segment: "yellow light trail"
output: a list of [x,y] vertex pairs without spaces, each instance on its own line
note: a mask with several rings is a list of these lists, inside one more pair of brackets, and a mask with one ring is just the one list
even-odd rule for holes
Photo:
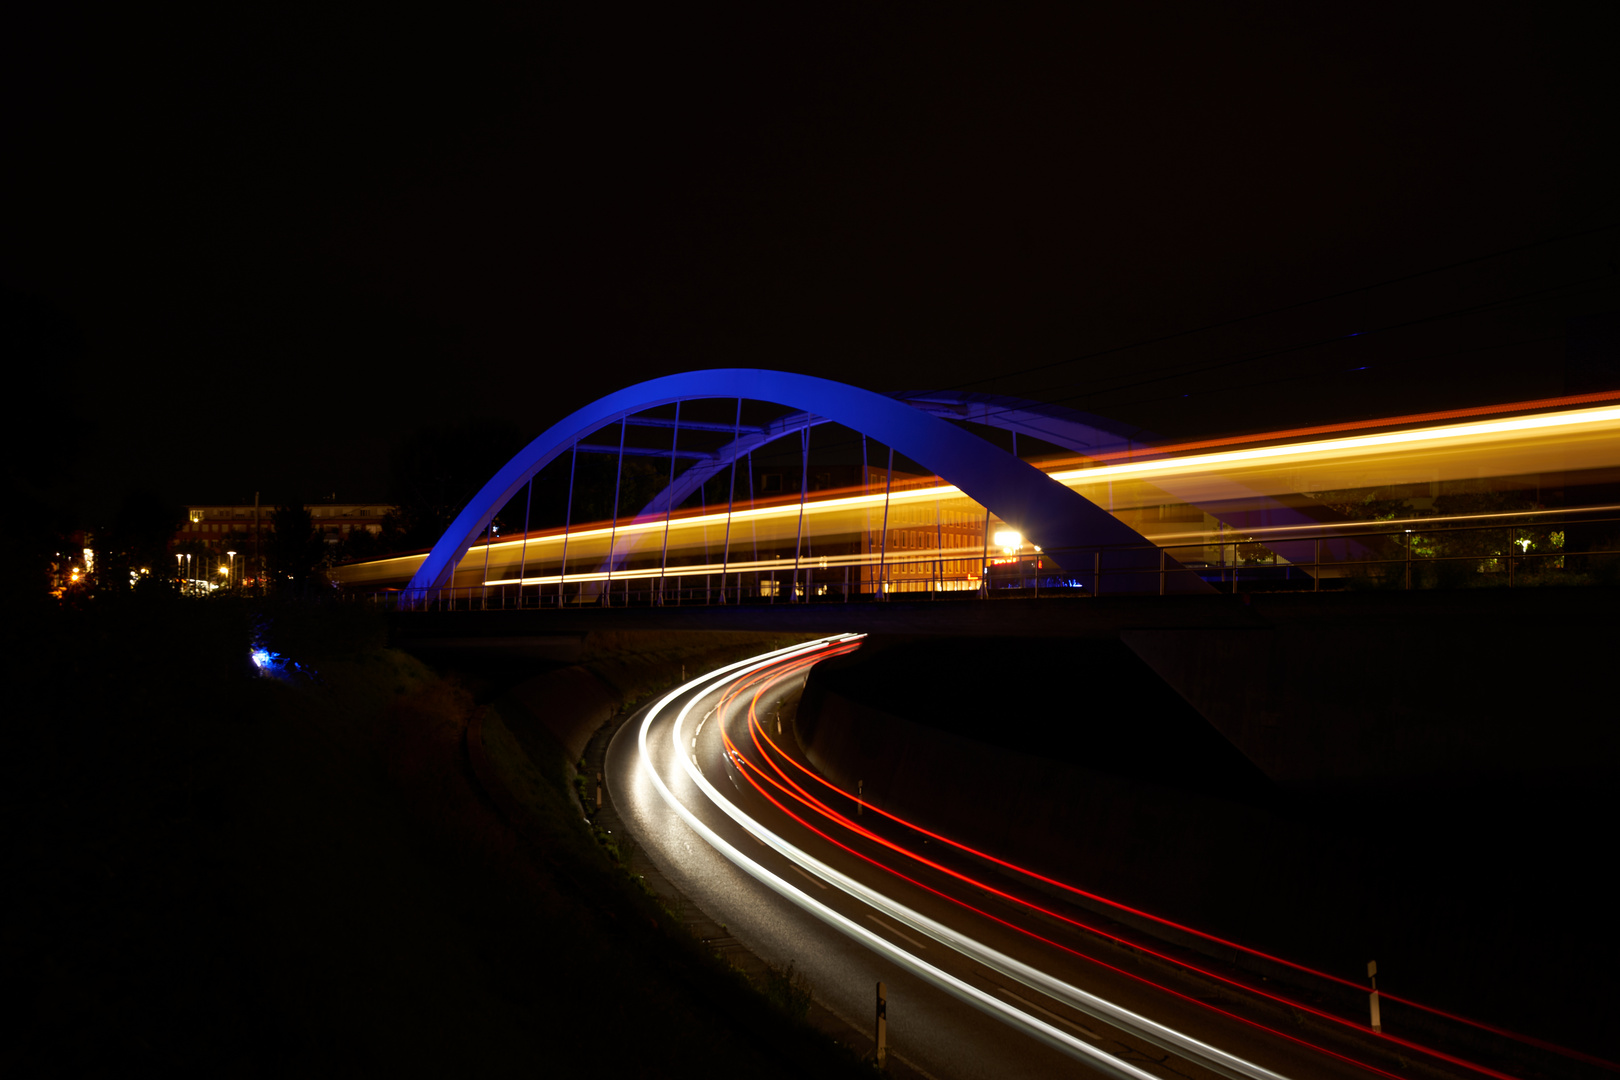
[[[1364,488],[1421,481],[1507,477],[1551,471],[1562,474],[1620,467],[1620,404],[1489,419],[1079,467],[1046,467],[1053,478],[1117,513],[1154,505],[1195,504],[1313,491]],[[793,559],[715,559],[708,551],[724,542],[708,531],[728,529],[733,553],[752,543],[792,542],[800,503],[790,500],[771,505],[673,514],[667,520],[670,553],[704,551],[698,562],[600,571],[557,572],[565,537],[561,530],[473,545],[456,568],[459,575],[475,574],[480,584],[547,584],[788,570]],[[920,524],[923,534],[938,533],[932,508],[949,506],[953,521],[947,528],[985,527],[985,509],[951,484],[935,482],[905,488],[810,500],[804,506],[806,537],[881,535],[882,507],[888,500],[890,534]],[[613,557],[646,556],[645,543],[664,534],[664,515],[616,524],[596,522],[567,534],[569,560],[607,562],[611,541]],[[945,560],[979,561],[984,545],[951,543],[805,558],[800,563],[813,569],[884,564],[901,567]],[[339,579],[351,584],[408,577],[426,556],[417,554],[339,568]],[[1158,529],[1154,538],[1165,543],[1185,542],[1221,534]],[[897,511],[927,505],[928,522],[899,522]],[[741,530],[763,526],[788,531],[744,540]],[[1299,532],[1313,527],[1302,525],[1246,532]],[[530,563],[534,572],[515,573],[520,562]],[[989,527],[1015,526],[990,516]]]
[[[1620,407],[1601,408],[1495,420],[1216,452],[1051,472],[1053,478],[1066,483],[1081,481],[1092,484],[1120,478],[1150,479],[1209,472],[1225,472],[1263,464],[1316,462],[1351,458],[1398,447],[1409,453],[1420,450],[1456,448],[1468,443],[1498,443],[1506,436],[1535,431],[1545,438],[1572,435],[1613,435],[1620,431]],[[1616,453],[1600,464],[1611,465]]]

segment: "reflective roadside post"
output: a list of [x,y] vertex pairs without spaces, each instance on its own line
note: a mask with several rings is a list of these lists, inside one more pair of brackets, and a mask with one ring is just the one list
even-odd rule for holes
[[1376,987],[1376,978],[1377,968],[1376,961],[1369,961],[1367,965],[1367,972],[1371,984],[1370,1003],[1370,1012],[1371,1028],[1376,1033],[1381,1033],[1381,1023],[1379,997]]
[[875,1032],[876,1049],[875,1054],[876,1065],[880,1070],[886,1068],[887,1047],[886,1042],[886,1000],[884,983],[880,981],[876,984],[876,1009]]

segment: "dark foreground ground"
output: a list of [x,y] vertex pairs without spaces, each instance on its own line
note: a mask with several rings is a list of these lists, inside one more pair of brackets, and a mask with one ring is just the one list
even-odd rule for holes
[[[495,1073],[579,1069],[591,1075],[668,1076],[737,1068],[749,1075],[860,1075],[849,1054],[793,1022],[673,927],[677,921],[642,892],[579,820],[566,753],[517,681],[529,673],[586,659],[558,632],[521,657],[413,646],[434,668],[385,645],[383,626],[349,609],[268,608],[128,595],[80,610],[13,611],[5,624],[6,742],[0,788],[7,815],[2,965],[23,1003],[8,1013],[0,1066],[5,1075]],[[1381,802],[1313,810],[1331,836],[1379,831],[1359,905],[1392,916],[1367,929],[1406,935],[1401,941],[1343,934],[1344,921],[1299,918],[1350,965],[1440,939],[1471,957],[1467,973],[1395,965],[1400,978],[1448,999],[1457,989],[1496,1018],[1603,1054],[1614,1044],[1606,1014],[1614,946],[1603,915],[1614,809],[1609,792],[1541,791],[1535,806],[1517,789],[1498,801],[1465,791],[1474,813],[1422,814]],[[1140,679],[1137,693],[1104,704],[1087,694],[1088,715],[1131,715],[1129,730],[1080,722],[1073,694],[1035,676],[1057,666],[1090,688],[1118,681],[1129,657],[1088,648],[1086,661],[1043,656],[1028,640],[922,649],[861,691],[883,707],[940,723],[945,714],[1015,720],[990,725],[1013,749],[1039,742],[1047,755],[1118,778],[1211,794],[1278,813],[1279,797],[1161,687]],[[620,699],[636,699],[722,657],[715,641],[693,646],[690,627],[629,624],[593,636],[592,678]],[[495,766],[526,796],[529,826],[519,834],[471,775],[464,734],[477,713]],[[246,657],[255,634],[306,665],[275,679],[257,675]],[[1411,904],[1417,875],[1455,877],[1455,904]],[[730,626],[731,650],[757,651],[795,626]],[[948,709],[918,689],[950,688]]]
[[[1378,960],[1380,988],[1612,1060],[1620,1055],[1611,975],[1620,963],[1620,938],[1612,926],[1616,767],[1599,741],[1564,773],[1461,771],[1421,786],[1316,790],[1276,785],[1126,646],[1112,639],[872,637],[862,650],[816,667],[800,715],[801,736],[821,712],[862,732],[856,762],[817,760],[833,772],[862,769],[876,800],[904,774],[888,808],[913,814],[930,826],[1004,852],[1056,878],[1350,979],[1360,980],[1367,960]],[[1614,723],[1613,669],[1543,674],[1520,653],[1499,666],[1502,679],[1538,678],[1549,684],[1542,701],[1524,708],[1499,687],[1495,704],[1468,696],[1446,716],[1427,716],[1427,735],[1456,756],[1532,757],[1541,734],[1571,711]],[[1376,678],[1388,659],[1371,634],[1359,653],[1342,658],[1348,678]],[[1388,1005],[1384,1022],[1399,1025],[1424,1020]],[[1467,678],[1492,679],[1493,666],[1482,662]],[[1262,966],[1255,971],[1286,980],[1292,973]]]
[[[279,679],[256,676],[248,660],[255,612],[227,603],[118,596],[78,611],[43,610],[8,624],[5,794],[7,828],[3,963],[14,996],[0,1055],[5,1075],[366,1075],[572,1073],[583,1075],[861,1075],[852,1055],[794,1022],[685,937],[593,839],[574,807],[564,752],[530,718],[510,718],[525,736],[486,741],[505,776],[521,776],[533,821],[520,837],[469,772],[463,734],[478,704],[470,689],[383,645],[381,624],[295,609],[273,610],[258,626],[305,667]],[[633,697],[705,658],[676,651],[616,661],[620,690]],[[506,730],[499,703],[482,713],[486,730]],[[501,689],[474,677],[486,696]]]

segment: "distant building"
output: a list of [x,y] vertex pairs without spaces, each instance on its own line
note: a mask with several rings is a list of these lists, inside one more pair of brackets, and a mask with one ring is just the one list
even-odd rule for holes
[[[186,507],[187,520],[173,538],[173,545],[199,544],[211,551],[250,550],[256,537],[266,537],[273,532],[272,520],[275,507],[269,506],[207,504]],[[360,531],[381,534],[384,517],[395,508],[383,503],[323,503],[304,504],[311,514],[315,529],[329,546],[341,544],[352,532]]]

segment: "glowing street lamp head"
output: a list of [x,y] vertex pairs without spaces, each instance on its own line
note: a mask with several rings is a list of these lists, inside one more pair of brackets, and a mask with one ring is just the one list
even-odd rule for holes
[[1006,553],[1010,554],[1015,552],[1022,545],[1023,539],[1020,532],[1013,530],[999,530],[993,535],[994,543]]

